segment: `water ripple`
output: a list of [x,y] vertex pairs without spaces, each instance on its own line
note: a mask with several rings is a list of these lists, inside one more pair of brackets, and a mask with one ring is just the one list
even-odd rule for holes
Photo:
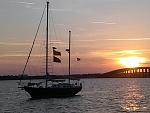
[[17,81],[0,81],[0,112],[5,113],[59,113],[121,113],[119,112],[128,113],[149,113],[150,111],[150,79],[142,78],[139,79],[135,78],[133,79],[129,78],[125,79],[115,78],[111,79],[107,78],[108,79],[83,79],[84,83],[83,85],[83,89],[77,96],[68,98],[58,98],[42,99],[34,100],[30,99],[30,96],[25,92],[17,88]]

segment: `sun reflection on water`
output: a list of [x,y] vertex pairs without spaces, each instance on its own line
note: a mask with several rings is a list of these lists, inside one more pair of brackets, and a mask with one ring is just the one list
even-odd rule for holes
[[142,93],[141,91],[140,93],[140,86],[137,86],[139,85],[135,83],[137,82],[135,82],[131,84],[127,84],[126,90],[124,90],[124,93],[122,99],[120,103],[121,103],[120,105],[123,110],[123,111],[128,112],[139,112],[147,110],[146,104],[144,100],[143,102],[143,98],[145,101],[145,98]]

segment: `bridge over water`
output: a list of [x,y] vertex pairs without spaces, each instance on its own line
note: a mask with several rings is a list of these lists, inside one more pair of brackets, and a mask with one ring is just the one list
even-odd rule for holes
[[136,78],[150,78],[150,67],[137,67],[133,68],[124,68],[115,70],[105,73],[101,74],[101,77],[106,77],[107,78],[108,77],[113,78],[117,78],[115,77],[120,78],[127,78],[131,77]]

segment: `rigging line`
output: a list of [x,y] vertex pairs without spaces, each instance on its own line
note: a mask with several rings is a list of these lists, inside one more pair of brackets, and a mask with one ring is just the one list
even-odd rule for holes
[[[52,14],[53,13],[50,13],[51,19],[53,26],[54,32],[56,39],[57,41],[58,39],[56,33],[55,25],[54,24],[54,20]],[[58,42],[57,44],[57,45],[59,49]]]
[[[65,23],[61,18],[61,17],[57,15],[54,15],[58,17],[56,17],[60,23],[63,22],[61,23]],[[64,24],[66,30],[67,30],[68,32],[71,27],[67,25],[66,27],[66,24]],[[65,72],[64,65],[61,63],[62,65],[62,70],[64,74]],[[61,39],[62,39],[59,29],[57,28],[58,30],[58,34]],[[64,61],[67,62],[67,61],[68,60]],[[57,27],[59,26],[55,26]],[[58,43],[57,44],[58,46]],[[65,45],[66,45],[66,44],[65,43]],[[61,58],[62,60],[62,57]]]
[[[74,40],[73,42],[72,40],[73,50],[74,55],[73,53],[73,55],[75,58],[76,63],[75,61],[75,66],[77,67],[75,67],[79,72],[80,73],[81,72],[78,61],[77,62],[76,60],[78,57],[77,56],[76,49],[74,45]],[[71,39],[73,40],[73,38]]]
[[[76,67],[79,72],[80,72],[80,69],[78,65]],[[65,25],[66,30],[67,29],[72,27],[69,26],[69,27]],[[64,69],[62,65],[63,71],[64,73]],[[59,32],[59,34],[60,39],[61,37]],[[77,59],[77,55],[75,55],[76,57]],[[62,18],[57,18],[60,19]],[[61,21],[62,21],[62,20],[61,19]],[[63,21],[63,23],[64,23],[64,22]],[[57,26],[56,25],[56,27],[57,27]],[[75,51],[76,51],[76,50],[75,49]]]
[[[52,11],[51,10],[50,17],[51,15],[51,19],[53,26],[54,32],[56,39],[57,40],[58,40],[56,33],[55,25],[54,24],[54,20],[52,15]],[[64,67],[62,63],[61,62],[63,74],[65,72],[64,69]],[[59,45],[57,41],[57,44],[59,50]],[[61,57],[60,55],[61,59],[63,58]]]
[[[57,41],[56,29],[55,31],[55,29],[54,22],[52,14],[52,11],[50,9],[50,14],[51,20],[53,27],[54,33]],[[52,66],[52,71],[54,67],[54,63],[52,61],[53,68]],[[53,47],[51,42],[51,49]],[[57,42],[58,50],[59,48],[58,44]],[[55,73],[56,75],[58,74],[56,73]],[[51,36],[52,38],[52,33]],[[52,31],[52,28],[51,29]],[[51,59],[52,59],[52,58],[51,57]]]
[[71,43],[72,42],[71,46],[72,44],[71,48],[72,46],[72,54],[73,52],[72,56],[71,60],[72,58],[72,64],[74,68],[74,70],[72,71],[75,71],[73,72],[78,71],[79,74],[80,72],[80,68],[77,60],[75,59],[79,58],[77,56],[75,45],[73,38],[74,39],[72,36],[71,41],[72,39]]
[[[53,69],[54,67],[53,67],[53,61],[52,60],[53,58],[52,58],[53,56],[52,53],[50,52],[50,58],[49,58],[49,61],[51,65],[51,70],[52,72],[50,73],[51,75],[53,74]],[[53,39],[51,37],[52,37],[52,30],[51,27],[49,28],[49,33],[50,35],[49,36],[50,41]],[[49,43],[49,50],[52,51],[52,43],[51,42]],[[51,10],[49,11],[49,14],[51,16]],[[52,4],[49,4],[49,7],[51,7],[50,5]],[[49,22],[49,24],[52,22]],[[50,20],[51,21],[51,20]],[[50,25],[49,25],[50,26]]]
[[27,59],[25,66],[23,70],[22,76],[24,73],[27,65],[32,51],[36,38],[41,24],[44,14],[46,8],[46,4],[42,15],[42,16],[40,20],[40,22],[38,26],[38,28],[36,32],[36,34],[34,40],[32,44],[32,46]]
[[[38,71],[36,71],[36,70],[40,70],[37,68],[40,67],[40,65],[42,61],[42,59],[44,55],[42,54],[44,49],[42,45],[43,45],[43,41],[41,41],[40,48],[39,49],[40,52],[39,52],[38,59],[37,59],[37,63],[35,63],[36,65],[33,67],[33,69],[36,69],[35,72],[39,75],[39,73],[40,71],[38,72]],[[38,73],[37,72],[38,72]]]
[[[38,71],[34,68],[34,66],[30,63],[31,66],[34,71],[37,75],[39,75]],[[30,73],[31,75],[31,72]]]
[[57,19],[60,23],[63,23],[65,30],[69,31],[72,27],[68,24],[66,24],[66,23],[62,18],[61,16],[57,14],[57,12],[54,13],[57,15],[55,15]]
[[[29,71],[29,72],[31,76],[31,70],[29,65],[28,67]],[[31,83],[31,78],[29,78],[29,79]]]

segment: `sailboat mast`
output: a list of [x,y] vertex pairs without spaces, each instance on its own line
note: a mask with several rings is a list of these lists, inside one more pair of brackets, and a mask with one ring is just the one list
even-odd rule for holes
[[[71,37],[71,31],[69,31],[69,77],[70,75],[70,65],[71,61],[70,63],[70,57],[71,53],[70,49]],[[70,84],[70,80],[69,78],[69,82]]]
[[47,2],[47,20],[46,33],[46,86],[45,87],[47,88],[48,74],[48,29],[49,31],[48,27],[49,21],[48,23],[48,18],[49,6],[49,2]]

